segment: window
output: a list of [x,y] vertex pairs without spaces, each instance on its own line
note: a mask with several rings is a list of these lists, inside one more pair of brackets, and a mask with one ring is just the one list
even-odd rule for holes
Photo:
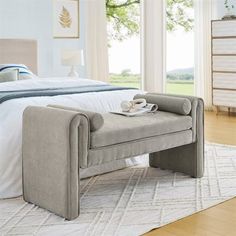
[[166,20],[167,24],[166,51],[166,69],[167,73],[166,84],[166,93],[176,94],[193,95],[194,93],[194,33],[193,29],[194,25],[194,17],[193,0],[180,0],[176,1],[172,0],[166,0]]
[[112,84],[120,86],[133,87],[140,88],[141,84],[140,65],[140,9],[140,2],[131,0],[106,0],[107,18],[108,25],[109,57],[110,79]]

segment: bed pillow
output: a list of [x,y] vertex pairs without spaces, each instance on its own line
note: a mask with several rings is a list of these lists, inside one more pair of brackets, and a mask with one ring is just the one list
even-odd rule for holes
[[22,64],[0,64],[0,72],[4,72],[13,70],[17,69],[19,71],[19,75],[18,79],[21,80],[30,79],[34,79],[36,76],[30,71],[28,67]]
[[0,83],[7,82],[15,81],[18,80],[18,71],[19,70],[16,69],[12,70],[4,72],[0,72]]

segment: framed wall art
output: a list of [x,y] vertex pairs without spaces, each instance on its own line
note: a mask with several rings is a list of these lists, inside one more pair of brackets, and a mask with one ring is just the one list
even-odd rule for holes
[[53,0],[53,34],[54,38],[79,38],[79,0]]

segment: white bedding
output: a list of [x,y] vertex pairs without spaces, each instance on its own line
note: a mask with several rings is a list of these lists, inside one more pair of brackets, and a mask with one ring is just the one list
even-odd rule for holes
[[[21,161],[22,122],[22,115],[25,108],[30,105],[43,106],[50,104],[57,104],[69,106],[79,107],[83,109],[91,110],[101,112],[107,112],[119,108],[121,100],[131,100],[133,96],[142,91],[136,90],[124,90],[120,91],[114,91],[94,93],[67,95],[63,95],[51,97],[45,97],[23,98],[10,100],[0,104],[0,198],[9,198],[18,196],[22,194]],[[5,83],[0,84],[0,91],[7,91],[23,89],[64,87],[82,86],[103,83],[101,82],[84,79],[55,79],[50,79],[40,79],[20,81]],[[81,177],[86,177],[92,175],[123,168],[128,165],[137,163],[137,159],[133,158],[128,161],[120,161],[97,167],[82,170]]]

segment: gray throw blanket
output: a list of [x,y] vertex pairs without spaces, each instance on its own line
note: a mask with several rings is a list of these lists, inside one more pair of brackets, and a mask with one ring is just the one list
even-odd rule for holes
[[119,90],[129,90],[134,89],[136,88],[122,87],[114,86],[107,84],[100,84],[98,85],[94,85],[75,87],[58,88],[34,89],[25,90],[5,91],[0,91],[0,104],[6,101],[19,98],[36,97],[40,97],[64,95],[75,94],[85,93],[94,92],[116,91]]

